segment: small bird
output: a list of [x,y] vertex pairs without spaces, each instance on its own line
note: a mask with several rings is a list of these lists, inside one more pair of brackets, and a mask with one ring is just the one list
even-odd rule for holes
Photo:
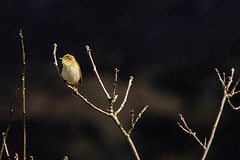
[[62,61],[63,66],[62,68],[62,72],[61,74],[64,80],[68,83],[72,85],[73,85],[74,89],[74,91],[76,91],[79,83],[80,85],[82,82],[82,75],[80,67],[78,63],[74,57],[75,56],[69,55],[71,54],[67,54],[65,55],[61,58],[60,58]]

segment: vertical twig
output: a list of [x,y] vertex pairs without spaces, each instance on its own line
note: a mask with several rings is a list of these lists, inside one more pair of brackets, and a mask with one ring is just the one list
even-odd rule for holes
[[210,147],[214,138],[215,133],[220,119],[222,114],[225,103],[228,96],[228,91],[231,84],[233,80],[234,71],[235,71],[233,67],[231,70],[231,76],[230,76],[227,84],[226,86],[225,74],[223,74],[223,80],[217,68],[215,68],[217,74],[223,86],[224,94],[222,99],[220,108],[215,122],[213,126],[213,128],[209,139],[207,145],[206,149],[204,151],[202,158],[202,160],[206,160],[205,159],[208,153]]
[[23,160],[26,160],[26,108],[25,103],[26,105],[25,101],[26,103],[25,94],[25,67],[26,63],[25,58],[25,54],[24,43],[22,31],[21,29],[19,35],[20,36],[22,48],[22,56],[23,60],[22,71],[22,99],[23,115],[23,144],[24,142],[23,151]]
[[118,80],[118,75],[119,71],[116,67],[115,70],[115,77],[113,85],[113,92],[112,96],[111,101],[110,103],[114,103],[116,100],[118,96],[117,94],[116,96],[116,91]]
[[57,45],[55,42],[53,46],[54,46],[53,56],[54,58],[54,64],[58,72],[58,74],[62,81],[64,82],[64,80],[61,74],[60,70],[58,66],[58,62],[56,57]]
[[[13,104],[14,106],[15,99],[19,91],[22,84],[22,77],[21,77],[18,83],[17,89],[16,90],[11,100],[10,108],[9,113],[9,118],[7,128],[5,132],[5,141],[6,141],[10,128],[12,120],[13,108]],[[0,160],[2,159],[2,155],[4,148],[4,142],[3,142],[1,147],[0,154]]]
[[[19,37],[20,35],[22,48],[23,54],[23,63],[22,74],[20,80],[18,82],[17,88],[11,100],[10,108],[9,112],[9,116],[7,128],[5,134],[5,142],[7,139],[8,133],[10,129],[12,120],[13,108],[14,103],[19,91],[20,91],[20,87],[22,86],[25,75],[25,57],[24,46],[22,32],[20,29]],[[3,142],[1,147],[0,154],[0,160],[2,159],[2,155],[4,148],[4,142]],[[24,100],[25,102],[25,97]]]
[[121,105],[117,111],[115,112],[116,116],[119,112],[120,114],[120,112],[123,108],[127,100],[128,95],[130,88],[132,84],[133,78],[133,76],[130,76],[129,84],[127,89],[126,92],[125,97]]

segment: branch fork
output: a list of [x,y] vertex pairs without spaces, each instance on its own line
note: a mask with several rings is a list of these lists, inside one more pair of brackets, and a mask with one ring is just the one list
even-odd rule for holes
[[[116,90],[118,81],[118,75],[119,71],[116,67],[115,70],[115,76],[113,85],[113,89],[112,96],[110,96],[110,95],[106,89],[98,73],[97,68],[92,57],[91,50],[89,46],[87,44],[86,49],[88,54],[91,61],[93,67],[93,71],[94,71],[103,90],[105,93],[109,103],[109,109],[106,110],[108,111],[105,111],[96,106],[89,101],[82,95],[70,85],[66,83],[64,83],[68,88],[74,92],[76,96],[80,98],[87,104],[92,108],[105,115],[112,118],[120,130],[126,138],[132,150],[136,160],[140,160],[140,158],[137,151],[135,146],[130,136],[130,135],[136,124],[138,122],[142,115],[148,107],[148,105],[144,107],[142,111],[141,111],[138,116],[134,121],[134,117],[132,113],[132,117],[133,119],[132,121],[130,130],[127,132],[124,128],[120,122],[118,118],[118,115],[124,107],[127,100],[130,89],[132,84],[133,78],[131,75],[129,81],[128,85],[124,99],[117,111],[114,111],[114,110],[113,106],[119,96],[116,94]],[[63,82],[65,81],[61,75],[60,70],[58,66],[56,55],[57,48],[57,44],[55,42],[54,47],[53,53],[54,61],[53,65],[54,64],[57,70],[59,76]]]
[[194,132],[190,129],[185,121],[184,117],[180,114],[179,115],[183,125],[182,125],[178,122],[179,127],[184,131],[189,134],[193,136],[204,149],[204,151],[201,160],[205,160],[211,145],[214,138],[215,133],[223,111],[224,106],[227,99],[228,104],[230,105],[232,109],[236,110],[240,109],[240,105],[239,107],[236,107],[231,103],[230,98],[239,93],[240,93],[240,90],[236,91],[235,91],[240,81],[240,79],[239,77],[235,84],[231,89],[232,82],[233,84],[233,79],[235,70],[233,67],[231,70],[231,74],[228,78],[227,80],[226,75],[223,71],[222,77],[217,68],[215,68],[215,70],[222,85],[223,92],[223,96],[218,114],[214,124],[212,130],[210,137],[208,141],[207,141],[206,137],[204,143],[201,142],[196,135],[196,132]]

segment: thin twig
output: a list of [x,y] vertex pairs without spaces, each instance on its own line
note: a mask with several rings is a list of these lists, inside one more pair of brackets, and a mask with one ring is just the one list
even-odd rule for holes
[[115,69],[115,77],[113,85],[113,91],[112,96],[109,100],[108,98],[109,104],[109,112],[112,113],[113,113],[113,104],[116,102],[118,95],[116,95],[116,91],[118,80],[118,73],[119,71],[116,67]]
[[20,36],[22,47],[22,56],[23,60],[22,71],[22,96],[23,118],[23,146],[24,144],[23,149],[23,160],[26,160],[26,108],[25,101],[26,103],[25,94],[25,67],[26,63],[25,58],[24,41],[23,39],[22,30],[20,30],[19,36]]
[[128,86],[126,92],[125,97],[121,105],[117,111],[115,112],[116,116],[119,112],[120,114],[120,112],[124,107],[125,104],[127,100],[128,94],[130,90],[131,84],[132,86],[133,76],[130,76],[130,78]]
[[89,55],[91,61],[93,66],[93,70],[95,73],[104,91],[108,99],[112,99],[111,98],[109,94],[105,88],[105,87],[99,75],[95,64],[91,55],[91,50],[89,46],[87,45],[86,47],[88,55]]
[[203,148],[204,149],[206,149],[206,137],[204,143],[202,143],[196,135],[196,132],[193,132],[188,126],[184,118],[181,114],[179,114],[180,118],[184,125],[184,127],[178,122],[179,127],[183,129],[182,130],[189,134],[193,136]]
[[224,77],[223,75],[224,79],[224,81],[222,78],[217,68],[215,68],[215,70],[218,76],[220,81],[222,84],[223,88],[225,88],[226,87],[225,82],[225,73],[223,73]]
[[235,94],[240,92],[240,91],[235,92],[236,88],[238,85],[240,81],[240,77],[239,77],[234,86],[232,90],[231,94]]
[[228,102],[232,109],[237,110],[239,110],[240,108],[240,106],[236,107],[231,103],[229,95],[227,98]]
[[111,100],[112,98],[112,102],[110,103],[114,103],[116,100],[118,96],[117,94],[116,96],[116,91],[118,80],[118,75],[119,71],[116,67],[115,70],[115,77],[113,85],[113,92]]
[[6,141],[5,132],[2,133],[2,134],[4,146],[5,148],[6,154],[8,158],[8,160],[10,160],[10,158],[7,146]]
[[[17,95],[19,91],[22,84],[22,75],[18,83],[17,88],[15,91],[15,92],[11,100],[10,108],[9,113],[9,118],[7,128],[5,132],[5,140],[7,139],[8,133],[10,129],[12,120],[13,108],[14,103]],[[4,144],[3,142],[1,147],[0,154],[0,160],[2,159],[2,155],[4,148]]]
[[62,81],[64,82],[64,80],[61,74],[60,70],[58,66],[58,62],[56,57],[57,45],[55,42],[53,46],[54,46],[53,54],[54,60],[54,64],[58,72],[58,74]]
[[130,135],[131,131],[131,130],[134,124],[135,114],[134,115],[134,111],[133,108],[130,112],[131,116],[131,127],[129,131],[128,132]]
[[128,132],[130,135],[132,132],[132,131],[134,128],[136,124],[141,117],[142,115],[146,110],[149,106],[147,104],[143,109],[138,115],[134,122],[133,121],[134,117],[134,113],[133,111],[132,118],[132,122],[131,127]]

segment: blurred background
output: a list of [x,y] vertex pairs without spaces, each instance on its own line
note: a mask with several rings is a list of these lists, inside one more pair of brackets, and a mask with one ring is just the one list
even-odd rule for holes
[[[80,64],[83,74],[83,83],[79,88],[79,92],[92,102],[104,110],[108,109],[108,103],[105,95],[92,69],[91,63],[84,46],[89,45],[100,75],[107,89],[111,94],[115,67],[119,69],[119,80],[117,88],[118,100],[114,107],[118,108],[122,101],[128,84],[129,76],[134,76],[133,84],[125,108],[119,115],[123,125],[127,130],[130,126],[131,118],[129,111],[133,108],[137,115],[148,103],[149,107],[137,124],[132,134],[132,138],[143,160],[198,160],[204,151],[193,137],[182,131],[176,123],[180,120],[178,114],[182,113],[192,130],[197,132],[198,137],[202,140],[209,137],[218,112],[222,97],[221,85],[214,70],[215,67],[229,75],[232,67],[236,69],[234,81],[240,74],[240,51],[239,47],[240,37],[240,1],[208,0],[161,0],[127,0],[115,1],[105,0],[101,1],[91,0],[16,0],[10,1],[2,0],[0,7],[0,35],[1,59],[0,68],[1,75],[0,82],[0,132],[5,131],[8,122],[10,103],[21,75],[22,59],[21,45],[18,30],[23,29],[27,64],[26,69],[27,136],[27,155],[39,160],[46,159],[55,159],[60,160],[66,155],[72,160],[113,160],[134,159],[132,152],[126,141],[113,121],[87,106],[82,100],[73,96],[70,91],[62,83],[53,64],[53,44],[58,43],[57,57],[61,57],[67,53],[73,54]],[[234,111],[226,105],[207,159],[239,159],[240,142],[239,138],[240,130],[240,111]],[[12,124],[7,141],[9,151],[12,156],[17,152],[21,157],[23,143],[21,101],[20,93],[15,102]],[[236,105],[240,105],[240,96],[235,96],[232,101]]]

